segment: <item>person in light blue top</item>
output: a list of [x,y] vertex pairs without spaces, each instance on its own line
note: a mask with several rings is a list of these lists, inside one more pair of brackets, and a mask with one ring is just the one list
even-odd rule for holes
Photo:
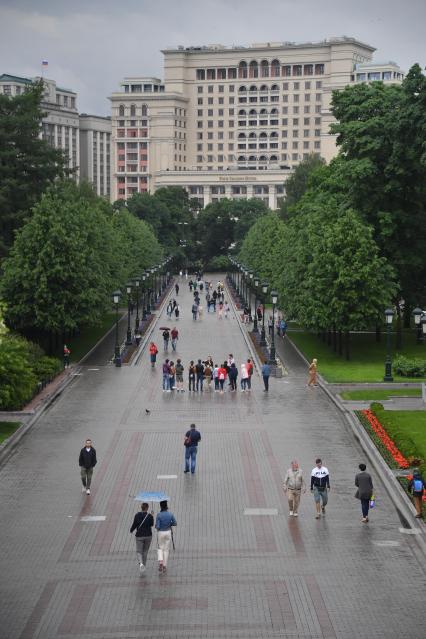
[[271,371],[270,365],[268,364],[267,360],[265,360],[263,365],[262,366],[261,372],[264,384],[264,392],[268,392],[269,388],[269,379]]
[[160,512],[157,514],[155,526],[158,532],[158,550],[159,572],[164,573],[166,572],[168,559],[169,556],[170,544],[172,540],[172,526],[176,526],[177,524],[176,520],[173,514],[168,511],[168,506],[167,501],[160,501]]

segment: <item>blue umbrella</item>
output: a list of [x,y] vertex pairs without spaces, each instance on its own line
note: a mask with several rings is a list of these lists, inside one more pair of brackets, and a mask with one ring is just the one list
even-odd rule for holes
[[154,502],[158,503],[162,501],[169,501],[170,497],[163,492],[153,492],[141,491],[136,495],[134,499],[139,501],[148,502]]

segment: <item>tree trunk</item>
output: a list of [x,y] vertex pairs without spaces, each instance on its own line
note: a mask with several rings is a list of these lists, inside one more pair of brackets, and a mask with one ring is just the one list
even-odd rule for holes
[[333,329],[333,340],[332,338],[333,346],[333,351],[336,352],[337,350],[337,339],[336,328],[334,324]]
[[342,356],[343,352],[342,337],[342,332],[340,329],[338,332],[338,352],[339,356]]
[[399,350],[402,348],[402,331],[401,310],[399,306],[400,305],[397,305],[396,310],[397,308],[396,329],[396,349]]
[[346,360],[350,360],[350,333],[349,331],[345,331],[345,354]]
[[380,324],[376,324],[375,335],[375,340],[378,344],[379,343],[381,342],[381,326]]
[[403,326],[405,329],[409,329],[411,325],[411,314],[412,310],[410,306],[407,304],[405,304],[403,314]]

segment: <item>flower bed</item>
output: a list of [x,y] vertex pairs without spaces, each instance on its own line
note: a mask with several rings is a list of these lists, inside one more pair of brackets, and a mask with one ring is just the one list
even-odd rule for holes
[[399,468],[409,468],[409,464],[407,460],[399,450],[391,439],[387,434],[385,430],[375,415],[370,409],[367,409],[360,412],[365,415],[365,416],[374,432],[388,451]]

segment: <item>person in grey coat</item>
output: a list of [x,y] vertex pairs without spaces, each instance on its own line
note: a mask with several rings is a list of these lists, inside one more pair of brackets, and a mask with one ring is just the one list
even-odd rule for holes
[[359,466],[360,471],[355,477],[355,485],[357,489],[355,496],[361,501],[362,515],[361,521],[367,524],[369,520],[368,516],[370,503],[373,493],[373,482],[370,474],[366,472],[366,465],[362,462]]

